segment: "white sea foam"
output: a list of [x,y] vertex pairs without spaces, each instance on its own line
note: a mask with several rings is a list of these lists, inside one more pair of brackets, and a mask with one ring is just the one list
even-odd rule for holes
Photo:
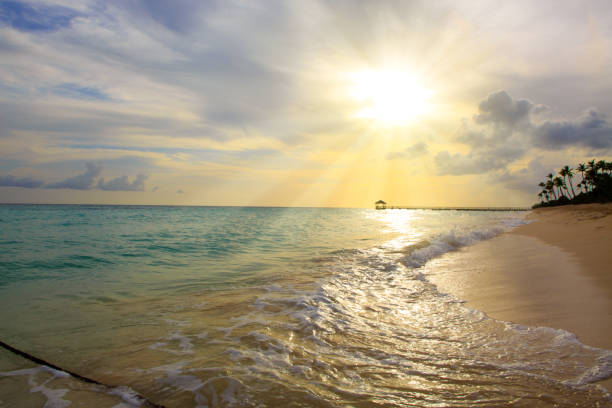
[[606,379],[612,377],[612,351],[609,351],[597,359],[597,364],[587,369],[583,374],[572,380],[568,381],[569,383],[578,385],[582,385]]
[[506,230],[501,227],[493,227],[478,230],[464,231],[454,229],[446,233],[441,234],[430,240],[429,245],[411,251],[400,260],[405,265],[412,268],[417,268],[422,266],[431,259],[466,246],[472,245],[480,241],[492,238],[502,233]]
[[[51,368],[46,366],[40,366],[32,368],[0,373],[0,377],[19,376],[27,376],[28,385],[30,386],[30,392],[39,392],[45,396],[46,400],[43,408],[63,408],[67,407],[72,403],[69,401],[62,398],[69,390],[64,388],[49,388],[45,385],[57,378],[64,378],[69,377],[69,374]],[[40,383],[37,380],[37,375],[43,372],[51,373],[51,377]]]
[[[242,365],[249,365],[249,370],[263,377],[272,377],[280,381],[288,374],[313,380],[324,366],[328,383],[351,383],[351,390],[339,386],[343,393],[376,393],[369,384],[374,377],[384,382],[385,375],[415,377],[427,382],[429,378],[448,375],[451,383],[459,366],[467,366],[470,377],[483,375],[483,382],[490,367],[496,367],[501,376],[510,371],[515,378],[534,378],[541,383],[565,381],[581,385],[610,376],[609,359],[601,357],[603,351],[585,347],[570,333],[551,329],[514,326],[488,318],[484,313],[466,308],[463,302],[437,292],[418,268],[437,256],[493,237],[525,221],[518,218],[498,225],[483,225],[473,228],[454,228],[430,237],[421,243],[399,251],[392,245],[380,250],[340,251],[320,265],[329,265],[333,273],[312,291],[275,288],[275,293],[261,296],[254,303],[257,314],[243,318],[261,321],[261,316],[268,316],[261,325],[270,325],[279,313],[267,313],[267,308],[278,310],[279,301],[285,305],[285,312],[297,321],[303,340],[309,341],[307,349],[298,353],[291,344],[277,337],[258,331],[248,333],[260,346],[244,348],[228,347],[227,352],[231,359]],[[294,356],[316,355],[349,366],[368,367],[385,374],[364,378],[358,372],[331,366],[314,357],[307,365]],[[336,344],[338,336],[367,344],[370,351],[364,352],[347,344]],[[426,349],[438,350],[425,355],[406,353],[403,349],[412,350],[412,342]],[[584,363],[584,367],[565,361],[568,352]],[[473,399],[483,398],[487,393],[478,391],[470,394]]]
[[143,405],[146,401],[140,395],[130,388],[126,386],[121,386],[119,387],[115,387],[109,390],[108,394],[117,396],[121,398],[124,402],[128,404],[120,403],[114,407],[139,407]]
[[[160,341],[152,344],[147,347],[150,349],[155,349],[164,351],[169,353],[179,355],[188,354],[192,354],[195,352],[193,350],[194,346],[191,340],[190,336],[183,334],[179,332],[172,332],[169,336],[163,339],[165,341]],[[173,349],[168,347],[169,345],[177,343],[177,346],[180,350]],[[200,338],[198,334],[195,338]]]
[[153,371],[162,372],[165,376],[158,380],[163,383],[171,386],[179,390],[188,392],[192,394],[194,398],[196,408],[203,408],[219,406],[232,406],[240,401],[239,395],[244,391],[244,385],[236,379],[229,376],[214,376],[203,381],[194,374],[198,372],[204,372],[210,370],[216,370],[215,368],[187,369],[189,362],[183,361],[153,368],[146,371]]

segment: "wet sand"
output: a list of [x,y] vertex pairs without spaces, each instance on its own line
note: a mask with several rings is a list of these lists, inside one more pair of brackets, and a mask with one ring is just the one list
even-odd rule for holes
[[[591,346],[612,350],[612,204],[587,204],[534,210],[526,216],[532,222],[495,238],[444,256],[431,262],[425,269],[431,279],[441,290],[467,302],[467,306],[483,311],[494,318],[526,325],[559,328],[575,333],[582,342]],[[608,390],[612,390],[612,379],[601,382]],[[435,267],[445,272],[434,274]]]

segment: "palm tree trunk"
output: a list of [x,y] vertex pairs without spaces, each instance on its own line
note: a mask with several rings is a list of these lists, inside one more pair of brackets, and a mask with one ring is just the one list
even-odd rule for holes
[[572,178],[570,177],[568,177],[568,181],[571,189],[573,198],[575,198],[576,195],[574,190],[572,182]]

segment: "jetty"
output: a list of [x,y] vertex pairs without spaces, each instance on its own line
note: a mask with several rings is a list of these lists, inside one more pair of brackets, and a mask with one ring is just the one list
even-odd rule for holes
[[375,203],[375,210],[392,210],[396,209],[411,210],[421,210],[450,211],[452,210],[457,211],[528,211],[532,209],[528,207],[424,207],[406,206],[402,206],[388,205],[384,200],[380,200]]

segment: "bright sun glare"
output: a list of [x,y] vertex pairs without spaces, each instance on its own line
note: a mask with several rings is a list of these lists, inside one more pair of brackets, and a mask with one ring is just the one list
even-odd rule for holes
[[431,92],[420,84],[410,73],[402,71],[369,70],[351,74],[352,84],[352,97],[360,103],[361,109],[356,113],[356,117],[371,119],[386,125],[400,125],[409,123],[417,117],[426,113],[428,109],[428,102]]

